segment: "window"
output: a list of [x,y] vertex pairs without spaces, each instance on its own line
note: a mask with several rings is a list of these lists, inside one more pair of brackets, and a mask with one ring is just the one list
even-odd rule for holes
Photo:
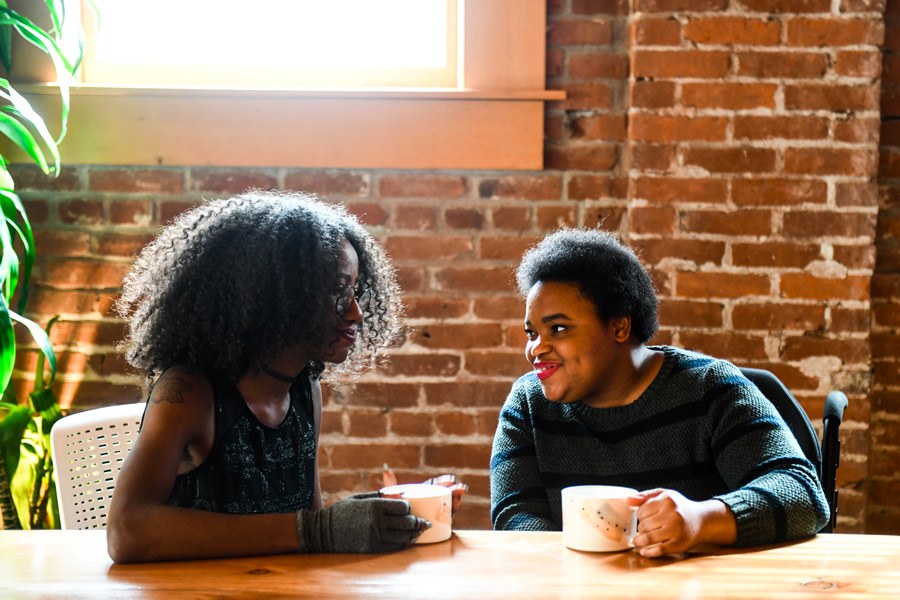
[[97,0],[103,26],[87,39],[84,78],[85,83],[116,84],[270,86],[306,86],[457,87],[457,0],[253,0],[154,0]]
[[[300,87],[287,85],[159,84],[108,84],[94,81],[87,66],[88,82],[74,89],[68,134],[60,149],[65,162],[76,164],[131,165],[191,165],[268,167],[450,169],[540,169],[543,165],[543,117],[545,100],[564,100],[564,92],[545,89],[546,0],[457,0],[445,3],[447,14],[457,14],[456,35],[448,34],[445,44],[449,48],[456,39],[455,58],[456,85],[415,87]],[[41,84],[21,89],[39,110],[56,111],[54,92]],[[171,33],[157,33],[151,52],[156,52]],[[142,0],[157,11],[169,0]],[[197,0],[173,0],[173,12]],[[229,72],[252,68],[232,64],[222,67]],[[329,50],[322,59],[340,62],[338,56]],[[242,8],[264,4],[261,0],[239,3]],[[342,5],[348,0],[320,2],[323,6]],[[254,42],[275,31],[249,36]],[[128,38],[131,27],[117,25]],[[111,16],[102,28],[115,26]],[[108,51],[96,48],[101,60]],[[292,31],[289,23],[277,29]],[[430,0],[409,0],[414,4]],[[17,67],[19,82],[23,71]]]

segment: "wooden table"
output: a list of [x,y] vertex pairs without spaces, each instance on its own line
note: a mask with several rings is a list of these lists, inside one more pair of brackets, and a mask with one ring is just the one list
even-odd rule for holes
[[376,598],[387,600],[402,598],[644,598],[648,599],[731,598],[774,599],[807,598],[900,598],[900,536],[822,535],[802,542],[740,551],[711,548],[682,558],[646,559],[633,552],[598,554],[573,551],[563,547],[560,533],[457,531],[450,542],[413,547],[397,553],[381,555],[296,555],[116,566],[107,556],[104,531],[0,531],[0,598],[257,598]]

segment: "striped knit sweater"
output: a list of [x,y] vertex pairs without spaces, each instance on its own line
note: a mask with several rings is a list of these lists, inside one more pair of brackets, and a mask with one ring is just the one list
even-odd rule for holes
[[828,520],[828,507],[814,468],[804,456],[783,419],[752,383],[728,362],[667,346],[657,346],[665,355],[662,368],[647,390],[634,402],[623,407],[592,408],[580,402],[565,404],[546,400],[534,372],[523,376],[515,383],[502,410],[493,446],[490,477],[492,502],[491,517],[495,529],[561,530],[561,488],[574,485],[602,484],[627,486],[643,490],[659,487],[675,490],[695,501],[717,498],[728,504],[737,521],[737,545],[744,546],[779,542],[814,535]]

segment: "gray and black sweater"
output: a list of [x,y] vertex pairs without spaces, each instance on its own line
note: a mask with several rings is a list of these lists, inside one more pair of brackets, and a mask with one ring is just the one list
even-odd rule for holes
[[676,490],[695,502],[717,497],[729,506],[737,521],[737,545],[745,546],[780,542],[812,535],[826,524],[830,513],[817,474],[773,405],[729,362],[667,346],[656,346],[666,354],[661,369],[646,391],[634,403],[619,407],[594,409],[580,402],[565,404],[546,400],[534,372],[523,376],[515,383],[503,407],[493,445],[490,474],[492,503],[491,518],[495,529],[534,530],[561,530],[561,488],[574,485],[620,485],[645,490],[659,487]]

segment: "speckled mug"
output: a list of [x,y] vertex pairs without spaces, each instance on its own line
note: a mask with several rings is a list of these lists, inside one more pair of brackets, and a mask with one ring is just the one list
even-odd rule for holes
[[447,487],[439,485],[423,484],[401,484],[380,489],[381,496],[398,496],[410,503],[412,515],[425,519],[432,523],[432,527],[424,531],[414,543],[425,544],[445,541],[451,537],[451,525],[452,521],[451,508],[451,490]]
[[636,507],[631,507],[625,503],[625,497],[637,494],[637,490],[625,487],[596,485],[566,487],[562,491],[563,540],[566,547],[576,550],[599,552],[609,552],[625,550],[633,547],[633,539],[637,531]]

